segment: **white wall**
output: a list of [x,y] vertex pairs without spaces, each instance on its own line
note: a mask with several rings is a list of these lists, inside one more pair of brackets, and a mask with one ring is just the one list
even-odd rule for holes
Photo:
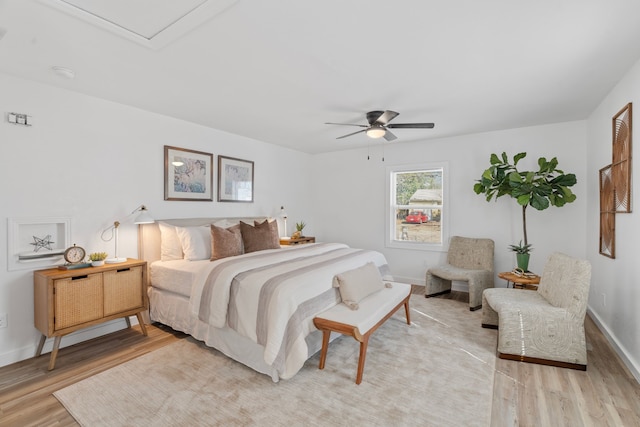
[[[636,378],[640,381],[640,283],[637,266],[640,249],[640,219],[638,215],[637,190],[640,186],[640,165],[637,158],[633,159],[632,186],[632,213],[616,214],[615,235],[615,260],[599,255],[599,196],[598,185],[599,169],[610,164],[612,160],[612,117],[629,102],[633,102],[636,125],[640,114],[640,62],[638,62],[608,95],[588,119],[588,147],[587,164],[589,188],[587,210],[587,242],[588,258],[592,262],[593,272],[590,293],[590,311],[606,334],[630,367]],[[632,136],[637,148],[639,140],[636,131]]]
[[[291,224],[302,219],[309,221],[308,234],[314,233],[314,216],[308,208],[311,201],[309,168],[311,156],[302,153],[102,100],[65,91],[0,74],[0,112],[3,116],[0,125],[0,192],[2,199],[0,210],[0,240],[4,249],[0,257],[0,313],[8,313],[8,328],[0,329],[0,366],[33,356],[39,337],[33,325],[33,274],[30,270],[7,271],[7,218],[71,217],[71,240],[89,251],[113,252],[113,242],[105,243],[100,238],[100,231],[114,221],[123,218],[143,202],[155,218],[278,215],[280,205],[285,205]],[[255,161],[255,203],[181,202],[163,200],[164,144]],[[137,256],[136,227],[129,222],[120,227],[119,256]],[[115,321],[104,327],[62,338],[62,346],[123,327],[125,321]],[[35,126],[27,127],[8,124],[5,117],[8,111],[33,115]],[[52,347],[49,339],[45,351]]]
[[[494,238],[496,272],[511,270],[515,265],[515,255],[507,249],[509,244],[518,243],[522,238],[521,209],[513,199],[504,197],[495,202],[487,203],[484,197],[474,193],[473,185],[489,165],[490,154],[506,152],[511,157],[521,151],[529,153],[518,165],[521,170],[536,169],[538,157],[558,158],[560,170],[577,175],[578,182],[573,188],[578,200],[561,208],[551,207],[544,211],[527,208],[527,228],[529,241],[534,247],[530,264],[530,270],[540,272],[549,254],[554,251],[561,251],[577,257],[585,257],[585,210],[587,201],[586,152],[586,122],[574,122],[501,131],[423,142],[386,144],[384,151],[385,162],[381,160],[381,142],[371,148],[371,159],[367,161],[367,149],[350,150],[313,156],[316,215],[321,219],[318,235],[324,240],[341,240],[353,246],[378,250],[384,253],[394,275],[402,280],[422,285],[427,267],[444,261],[446,253],[439,252],[386,248],[384,239],[385,203],[385,178],[386,166],[445,161],[449,164],[449,201],[445,207],[449,209],[450,235]],[[507,285],[496,277],[496,286]]]

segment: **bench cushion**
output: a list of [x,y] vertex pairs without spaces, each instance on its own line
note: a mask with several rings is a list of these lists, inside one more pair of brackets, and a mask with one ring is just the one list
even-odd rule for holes
[[354,326],[358,328],[360,334],[365,334],[411,293],[411,285],[403,283],[391,282],[392,287],[388,288],[384,287],[378,291],[366,297],[360,301],[358,310],[352,310],[344,304],[339,304],[324,312],[315,317]]

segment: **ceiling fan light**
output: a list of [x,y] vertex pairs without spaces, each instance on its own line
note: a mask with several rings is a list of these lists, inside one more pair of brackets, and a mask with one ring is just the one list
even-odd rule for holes
[[382,137],[385,135],[386,131],[385,129],[381,127],[376,126],[369,128],[366,132],[367,136],[373,139],[377,139]]

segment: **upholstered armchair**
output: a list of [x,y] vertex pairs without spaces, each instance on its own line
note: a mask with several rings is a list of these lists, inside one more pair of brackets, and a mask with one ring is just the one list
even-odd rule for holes
[[451,238],[447,255],[447,263],[429,268],[426,273],[426,289],[425,294],[427,298],[451,292],[451,280],[469,282],[469,305],[471,312],[482,307],[482,294],[485,289],[494,287],[494,241],[486,238],[471,238],[455,236]]
[[482,327],[499,328],[497,352],[500,358],[585,370],[587,362],[586,344],[584,326],[591,276],[591,266],[588,261],[577,259],[561,253],[553,253],[545,265],[537,291],[502,288],[488,289],[483,292]]

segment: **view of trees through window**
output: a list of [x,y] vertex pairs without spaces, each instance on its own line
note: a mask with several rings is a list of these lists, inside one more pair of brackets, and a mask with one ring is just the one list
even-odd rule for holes
[[442,196],[443,192],[443,171],[441,167],[436,169],[396,172],[392,172],[393,192],[393,207],[395,214],[395,221],[393,221],[393,232],[394,240],[436,244],[442,244],[442,234],[441,223],[443,204]]

